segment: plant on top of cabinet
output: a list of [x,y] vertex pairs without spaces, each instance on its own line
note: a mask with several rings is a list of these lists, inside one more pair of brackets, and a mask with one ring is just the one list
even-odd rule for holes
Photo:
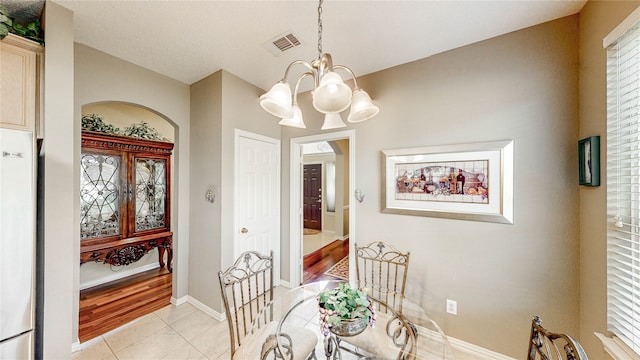
[[125,128],[122,133],[125,137],[126,136],[143,139],[151,140],[155,140],[167,142],[170,142],[170,140],[164,137],[154,128],[150,126],[145,122],[142,122],[138,124],[133,124]]
[[18,22],[14,21],[6,7],[0,5],[0,39],[2,39],[10,33],[38,42],[40,45],[44,45],[44,36],[41,31],[41,27],[40,20],[37,18],[30,21],[24,25]]
[[164,136],[156,129],[150,126],[146,122],[136,123],[130,125],[121,130],[121,129],[105,122],[102,116],[95,114],[83,114],[81,120],[83,130],[99,132],[103,133],[147,140],[151,140],[167,142],[172,142]]
[[103,117],[97,114],[83,114],[81,120],[81,125],[83,130],[95,131],[109,134],[118,135],[121,133],[120,129],[111,124],[104,123]]

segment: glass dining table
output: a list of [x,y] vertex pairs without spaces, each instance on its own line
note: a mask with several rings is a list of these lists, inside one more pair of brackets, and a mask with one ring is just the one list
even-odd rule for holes
[[[382,294],[378,291],[375,298],[370,295],[370,299],[376,304],[376,319],[373,326],[369,325],[362,333],[352,336],[337,335],[331,332],[321,330],[318,297],[321,292],[335,288],[345,281],[320,281],[293,288],[275,297],[273,301],[261,310],[260,315],[252,325],[253,334],[247,337],[240,348],[261,349],[261,358],[267,359],[270,353],[275,354],[284,359],[297,359],[306,354],[294,354],[295,345],[291,341],[297,341],[294,329],[302,327],[312,330],[318,338],[316,349],[316,358],[323,359],[454,359],[454,353],[444,333],[423,308],[406,298],[399,298],[394,294]],[[271,336],[265,336],[264,323],[278,324],[270,327]]]

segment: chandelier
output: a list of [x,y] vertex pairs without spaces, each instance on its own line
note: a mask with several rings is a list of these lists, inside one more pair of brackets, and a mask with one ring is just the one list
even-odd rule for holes
[[[370,96],[362,89],[358,87],[355,75],[348,67],[341,65],[333,65],[331,55],[322,51],[322,21],[321,17],[323,0],[319,0],[318,9],[318,57],[310,63],[302,60],[295,60],[287,66],[284,77],[267,92],[260,97],[260,104],[263,109],[274,116],[281,118],[280,125],[302,128],[306,128],[301,111],[297,103],[297,95],[300,83],[306,77],[313,77],[314,87],[312,91],[312,102],[315,109],[325,115],[321,129],[325,130],[346,127],[340,113],[351,106],[350,112],[347,118],[349,122],[355,123],[367,120],[378,114],[379,110],[372,102]],[[302,74],[296,81],[293,93],[287,80],[290,69],[296,65],[303,65],[308,71]],[[342,70],[350,75],[354,84],[354,91],[346,84],[335,70]]]

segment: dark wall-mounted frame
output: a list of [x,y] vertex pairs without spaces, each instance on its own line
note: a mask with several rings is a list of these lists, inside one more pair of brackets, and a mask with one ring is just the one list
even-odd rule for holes
[[578,141],[579,167],[579,184],[587,186],[600,186],[600,136],[591,136]]

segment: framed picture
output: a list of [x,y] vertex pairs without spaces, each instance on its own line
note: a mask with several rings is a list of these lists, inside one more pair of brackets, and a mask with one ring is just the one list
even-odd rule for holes
[[388,213],[513,224],[513,174],[514,144],[513,140],[490,142],[387,150],[382,151],[383,172],[382,211]]
[[579,184],[587,186],[600,186],[600,136],[591,136],[578,141],[579,167]]

